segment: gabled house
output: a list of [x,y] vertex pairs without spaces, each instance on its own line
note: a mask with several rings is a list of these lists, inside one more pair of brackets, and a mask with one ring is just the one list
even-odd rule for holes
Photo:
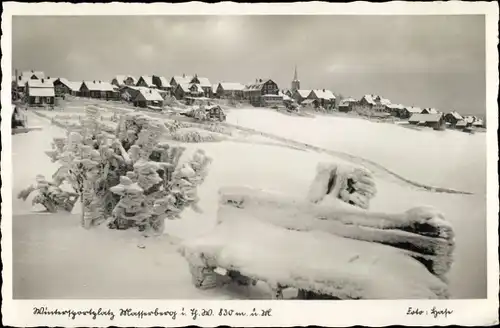
[[155,107],[162,108],[164,99],[163,98],[157,90],[153,89],[145,89],[141,88],[133,100],[134,106],[145,108],[148,107]]
[[29,80],[33,79],[38,80],[45,78],[45,73],[42,71],[36,71],[33,70],[29,71],[23,71],[21,75],[21,77],[25,80]]
[[463,118],[458,112],[454,111],[448,113],[444,116],[445,122],[446,122],[453,126],[457,126],[456,125],[459,121],[463,120]]
[[333,108],[335,104],[335,100],[336,98],[331,91],[324,89],[318,89],[314,90],[311,90],[310,94],[308,95],[308,99],[310,99],[314,100],[314,103],[316,107],[322,107],[326,109],[333,109]]
[[274,81],[270,79],[259,79],[254,83],[248,84],[243,91],[244,98],[249,100],[250,104],[257,106],[262,106],[262,99],[261,99],[263,95],[278,95],[279,91],[278,85]]
[[140,86],[150,88],[156,88],[156,86],[153,82],[153,76],[141,76],[138,80],[136,84],[136,86]]
[[152,78],[152,83],[155,85],[157,89],[165,91],[167,91],[169,94],[172,89],[172,87],[169,82],[165,77],[156,75],[153,75]]
[[437,109],[433,108],[424,108],[421,113],[424,114],[437,114],[440,112]]
[[206,97],[211,97],[212,95],[212,86],[208,78],[196,76],[198,75],[196,73],[195,76],[191,79],[190,83],[200,85],[203,90],[205,98]]
[[190,84],[193,77],[191,76],[187,76],[184,74],[181,76],[173,76],[170,81],[170,85],[172,86],[172,90],[175,90],[179,84]]
[[119,92],[115,89],[111,83],[98,80],[99,81],[83,81],[80,88],[80,95],[83,97],[87,97],[99,99],[112,100],[118,100],[119,96]]
[[80,87],[81,89],[82,82],[78,82],[70,81],[65,78],[58,78],[58,79],[54,81],[53,86],[54,84],[55,92],[56,96],[62,96],[68,94],[68,95],[77,96],[79,95]]
[[242,99],[243,97],[243,91],[245,88],[245,86],[239,83],[221,82],[216,89],[216,93],[217,98],[234,99]]
[[398,117],[404,119],[408,119],[414,114],[421,114],[422,110],[422,109],[418,107],[408,106],[399,110],[399,113]]
[[338,108],[340,112],[348,112],[352,111],[353,108],[353,104],[357,103],[356,102],[356,100],[350,97],[348,98],[342,99],[339,103],[339,104]]
[[26,94],[27,98],[27,102],[28,106],[42,106],[46,105],[53,106],[55,102],[55,92],[53,83],[47,81],[43,78],[39,79],[31,79],[26,82],[25,87]]
[[190,85],[188,84],[182,83],[184,84],[177,84],[177,86],[173,90],[173,94],[177,100],[181,100],[185,98],[186,97],[190,96]]
[[311,92],[311,90],[295,90],[291,97],[298,103],[300,104],[306,99],[308,99],[308,97]]
[[417,125],[425,126],[434,128],[436,130],[440,129],[445,125],[444,116],[441,112],[437,114],[413,114],[408,121],[410,124]]
[[195,97],[202,97],[205,95],[205,91],[200,84],[191,83],[189,86],[189,90],[190,96]]

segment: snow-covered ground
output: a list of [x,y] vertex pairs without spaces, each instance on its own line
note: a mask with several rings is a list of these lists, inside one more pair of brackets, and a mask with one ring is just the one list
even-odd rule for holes
[[449,188],[484,194],[486,193],[486,133],[480,133],[472,135],[453,130],[437,131],[430,129],[419,131],[404,128],[395,124],[378,123],[367,120],[323,115],[310,118],[285,115],[275,111],[254,108],[232,110],[228,112],[227,118],[228,122],[234,124],[332,150],[347,153],[373,161],[408,179],[435,187]]
[[[201,292],[193,287],[186,261],[175,251],[178,240],[198,235],[211,229],[215,222],[217,207],[217,189],[227,185],[243,185],[280,191],[303,198],[314,176],[317,162],[332,160],[329,155],[297,150],[273,145],[253,144],[252,141],[265,141],[261,136],[244,143],[237,140],[212,143],[187,144],[188,150],[203,149],[213,158],[209,175],[199,191],[201,215],[188,209],[181,220],[167,222],[165,237],[156,239],[143,239],[134,231],[125,232],[103,229],[87,231],[79,227],[78,216],[33,214],[29,199],[26,203],[14,198],[18,192],[33,182],[37,173],[50,177],[57,167],[42,151],[49,149],[53,137],[64,135],[63,130],[30,113],[29,124],[43,126],[43,130],[13,136],[13,206],[14,298],[203,298],[216,299],[241,298],[270,298],[269,291],[263,284],[249,290],[229,288]],[[454,227],[456,235],[456,260],[449,275],[451,292],[454,298],[482,298],[486,296],[486,214],[484,194],[466,195],[440,194],[415,190],[388,180],[376,178],[378,194],[372,203],[371,209],[392,212],[400,212],[417,205],[431,205],[441,210]],[[384,164],[393,164],[394,171],[404,163],[413,163],[413,170],[398,173],[412,172],[416,174],[439,176],[443,164],[436,162],[437,150],[429,152],[434,156],[408,158],[415,151],[422,152],[429,143],[423,141],[421,148],[403,147],[406,129],[380,124],[385,129],[400,129],[402,135],[396,140],[379,138],[379,157],[372,158],[378,151],[369,148],[375,132],[356,125],[370,122],[337,118],[338,127],[330,132],[318,119],[297,118],[286,116],[275,116],[281,121],[259,126],[254,126],[279,114],[266,111],[250,113],[243,109],[229,113],[230,120],[241,125],[256,128],[274,127],[272,132],[305,142],[317,141],[332,148],[337,145],[347,147],[348,138],[341,133],[360,137],[350,141],[353,149],[333,149],[354,153],[378,162],[387,153]],[[455,178],[458,170],[472,165],[469,161],[484,162],[486,157],[476,149],[471,151],[476,158],[459,159],[457,153],[466,154],[465,150],[455,152],[455,157],[448,158],[447,165],[453,167],[453,174],[447,171],[440,174]],[[484,174],[478,172],[476,184],[485,184]],[[462,179],[470,181],[470,172],[466,170],[462,172]],[[455,141],[463,146],[468,143],[459,136]],[[316,137],[308,137],[304,130],[315,131]],[[410,136],[406,143],[414,145],[416,137]],[[318,122],[318,128],[311,127],[312,122]],[[393,155],[391,149],[398,150],[399,154]],[[442,145],[453,143],[454,137],[451,142],[442,141]],[[470,140],[469,146],[478,146]],[[297,124],[296,134],[292,124]]]

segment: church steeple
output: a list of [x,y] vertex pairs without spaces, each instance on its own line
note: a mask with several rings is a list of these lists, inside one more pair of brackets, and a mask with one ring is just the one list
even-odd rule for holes
[[300,80],[298,79],[297,66],[298,65],[295,65],[294,76],[294,78],[291,84],[291,90],[292,94],[297,90],[301,89],[300,88]]

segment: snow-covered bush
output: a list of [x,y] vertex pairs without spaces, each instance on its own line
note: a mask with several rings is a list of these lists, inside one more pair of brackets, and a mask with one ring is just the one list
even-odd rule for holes
[[177,141],[193,143],[208,142],[221,141],[223,138],[223,136],[216,133],[214,133],[200,129],[194,128],[186,128],[184,129],[180,129],[173,133],[172,134],[172,139]]
[[106,222],[110,228],[126,229],[132,227],[137,227],[141,230],[160,232],[163,230],[163,220],[178,218],[183,209],[189,205],[196,209],[198,185],[202,183],[207,172],[207,167],[211,160],[202,150],[196,151],[191,159],[181,165],[179,160],[184,151],[184,147],[175,147],[159,142],[159,138],[167,130],[163,123],[138,113],[122,115],[115,130],[110,133],[103,132],[103,124],[98,123],[98,107],[88,106],[79,126],[74,128],[65,138],[55,138],[51,150],[45,153],[62,165],[53,176],[54,182],[32,186],[19,194],[19,198],[26,199],[33,190],[41,190],[36,200],[52,212],[62,207],[70,212],[75,202],[69,201],[71,194],[65,194],[57,188],[65,181],[69,182],[82,203],[82,225],[87,228]]

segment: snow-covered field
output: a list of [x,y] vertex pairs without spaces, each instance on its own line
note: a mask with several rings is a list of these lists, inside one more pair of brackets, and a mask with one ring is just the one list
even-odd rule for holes
[[332,116],[318,116],[311,118],[288,116],[275,111],[254,108],[232,110],[228,112],[227,119],[230,123],[336,151],[343,152],[373,161],[408,179],[435,187],[449,188],[483,194],[486,194],[486,133],[479,133],[472,135],[453,130],[437,131],[430,129],[419,131],[404,128],[395,124],[378,123],[367,120]]
[[[167,222],[165,237],[156,239],[144,239],[133,231],[120,232],[103,228],[88,232],[80,227],[76,216],[33,214],[29,199],[26,203],[14,198],[18,192],[33,182],[36,174],[45,174],[48,178],[57,168],[42,151],[49,148],[53,137],[65,134],[61,128],[50,125],[49,121],[29,114],[30,125],[43,126],[43,130],[12,136],[13,184],[13,206],[14,298],[198,298],[213,299],[270,298],[269,289],[263,284],[247,290],[233,287],[202,292],[193,287],[186,261],[177,253],[175,244],[180,240],[209,231],[214,225],[217,208],[217,189],[227,185],[243,185],[280,191],[303,198],[314,176],[317,162],[332,160],[330,155],[281,147],[266,138],[251,136],[243,143],[241,139],[210,143],[187,144],[188,150],[203,149],[213,158],[209,175],[199,191],[201,214],[186,210],[182,220]],[[229,113],[230,122],[276,134],[296,140],[350,153],[375,161],[419,182],[477,192],[473,195],[441,194],[422,191],[378,177],[376,181],[378,193],[371,206],[374,211],[399,212],[418,205],[432,205],[442,211],[453,225],[456,233],[456,260],[449,276],[452,298],[482,298],[486,296],[486,214],[484,188],[485,184],[485,146],[480,143],[482,135],[469,136],[465,134],[447,138],[451,131],[438,135],[432,131],[417,132],[395,126],[344,118],[296,118],[269,111],[234,110]],[[438,145],[447,148],[440,151]]]

